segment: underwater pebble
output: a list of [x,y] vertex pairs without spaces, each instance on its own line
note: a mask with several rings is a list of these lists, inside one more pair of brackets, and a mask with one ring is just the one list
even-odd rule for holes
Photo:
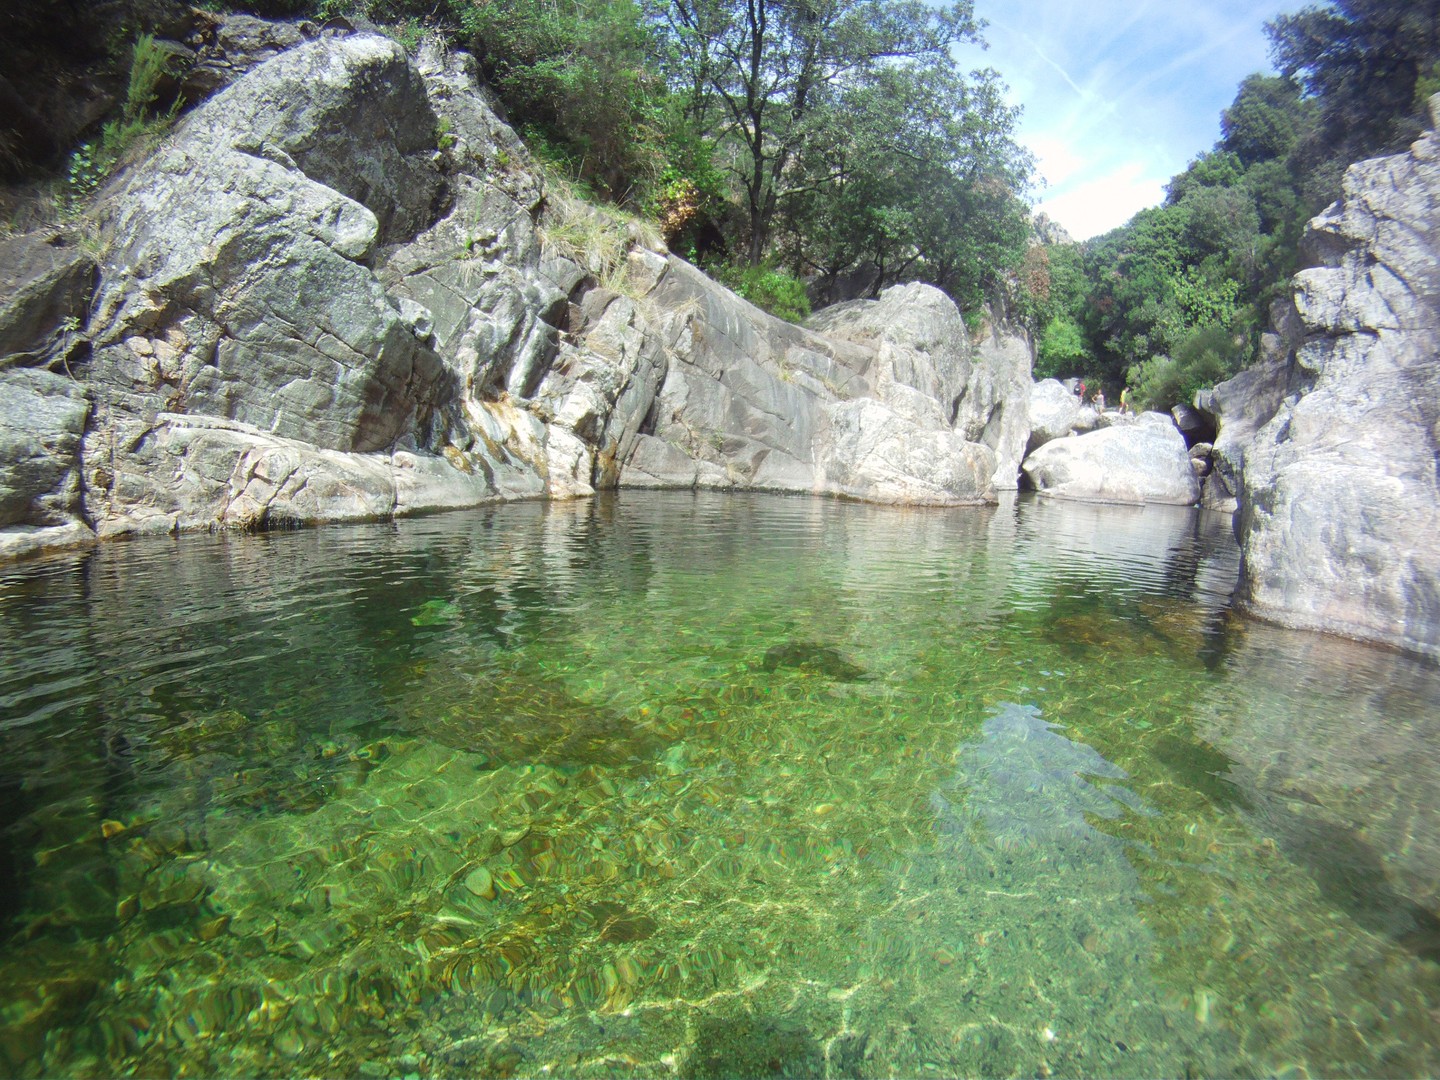
[[495,890],[493,878],[489,870],[482,866],[476,868],[469,873],[464,880],[464,887],[473,894],[484,899],[489,900],[495,898]]
[[530,833],[530,826],[528,823],[523,826],[502,831],[500,835],[500,842],[503,847],[511,847],[523,840]]
[[280,1032],[275,1036],[273,1044],[277,1050],[289,1057],[296,1057],[305,1050],[305,1040],[295,1028],[291,1027]]

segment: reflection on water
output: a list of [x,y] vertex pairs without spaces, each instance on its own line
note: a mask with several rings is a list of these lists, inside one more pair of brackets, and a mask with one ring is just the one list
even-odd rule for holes
[[1227,611],[1237,560],[1227,518],[1178,508],[1107,508],[1020,499],[993,510],[901,510],[792,498],[630,494],[589,503],[517,505],[376,526],[120,544],[0,570],[0,1071],[17,1076],[147,1074],[571,1075],[1434,1075],[1440,986],[1439,672],[1402,655],[1239,621]]

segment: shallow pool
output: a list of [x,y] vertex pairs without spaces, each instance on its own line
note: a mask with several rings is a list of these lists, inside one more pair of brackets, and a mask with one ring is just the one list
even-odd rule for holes
[[517,505],[374,526],[129,542],[0,569],[0,1072],[21,1076],[196,1075],[523,1076],[1436,1075],[1440,1067],[1440,670],[1403,655],[1246,621],[1228,610],[1239,559],[1226,518],[1195,510],[1069,505],[1024,498],[990,510],[891,509],[804,498],[630,493],[591,502]]

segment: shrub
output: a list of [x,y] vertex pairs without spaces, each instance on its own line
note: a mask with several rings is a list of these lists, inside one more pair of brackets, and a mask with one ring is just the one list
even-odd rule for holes
[[1062,377],[1077,374],[1086,368],[1091,358],[1081,327],[1070,317],[1058,314],[1047,323],[1040,335],[1036,350],[1035,377],[1040,378]]
[[1242,347],[1224,327],[1210,326],[1191,331],[1177,346],[1174,357],[1159,355],[1129,368],[1129,378],[1138,407],[1166,411],[1177,404],[1191,402],[1196,391],[1213,386],[1236,372],[1242,355]]
[[773,315],[791,322],[801,322],[812,313],[804,281],[772,266],[757,266],[723,267],[719,272],[720,279],[740,296]]
[[178,101],[162,114],[154,114],[160,82],[169,70],[170,55],[147,33],[143,33],[133,42],[128,86],[120,117],[104,123],[99,139],[84,143],[70,155],[58,201],[61,219],[73,219],[98,188],[136,149],[157,137],[174,118]]
[[132,47],[129,79],[123,111],[123,122],[127,125],[143,120],[152,110],[157,98],[160,81],[168,72],[169,55],[149,33],[142,33],[136,39]]

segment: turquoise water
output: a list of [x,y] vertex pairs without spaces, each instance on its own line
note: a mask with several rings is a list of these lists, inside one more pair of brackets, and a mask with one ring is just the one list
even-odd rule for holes
[[1440,1073],[1440,670],[1398,654],[1250,622],[1228,612],[1238,559],[1227,519],[1194,510],[1079,506],[1024,499],[992,510],[891,509],[792,497],[626,494],[593,502],[513,505],[384,525],[130,542],[0,569],[0,1073],[19,1076],[200,1075],[472,1076],[1429,1075]]

